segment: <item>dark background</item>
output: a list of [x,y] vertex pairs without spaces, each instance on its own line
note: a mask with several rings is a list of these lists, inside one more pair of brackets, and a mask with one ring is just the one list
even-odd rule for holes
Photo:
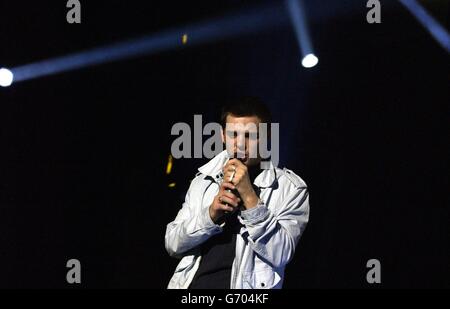
[[[448,211],[449,69],[448,55],[400,4],[382,5],[382,24],[366,23],[366,1],[329,1],[307,1],[311,23],[311,38],[320,61],[318,67],[308,70],[301,67],[299,50],[292,28],[287,24],[261,32],[190,48],[184,48],[29,81],[0,89],[0,288],[74,288],[66,282],[66,261],[74,257],[82,263],[82,288],[162,288],[166,286],[177,261],[168,256],[164,248],[165,225],[172,220],[181,206],[188,184],[204,160],[175,160],[172,175],[164,174],[173,137],[169,134],[172,125],[180,121],[192,123],[194,114],[203,114],[204,121],[216,121],[217,109],[223,100],[244,95],[257,95],[267,101],[281,127],[281,165],[292,169],[306,181],[310,191],[311,215],[309,225],[300,242],[294,259],[287,269],[285,288],[389,288],[450,287]],[[0,66],[12,67],[150,33],[200,20],[213,18],[272,1],[181,2],[119,1],[82,1],[82,25],[66,24],[65,1],[1,1],[0,6]],[[366,261],[379,258],[382,266],[382,284],[374,286],[366,282]],[[430,1],[427,8],[448,28],[448,5],[443,1]],[[167,186],[176,181],[174,189]]]

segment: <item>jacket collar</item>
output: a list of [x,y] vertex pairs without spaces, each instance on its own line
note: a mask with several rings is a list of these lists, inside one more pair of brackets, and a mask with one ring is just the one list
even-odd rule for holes
[[[212,177],[216,182],[222,181],[223,176],[222,167],[227,163],[230,158],[226,150],[224,150],[213,158],[209,162],[202,166],[197,170],[204,175]],[[276,171],[271,161],[270,161],[269,169],[265,169],[258,175],[254,181],[255,185],[261,188],[271,187],[274,183],[277,178],[276,175]]]

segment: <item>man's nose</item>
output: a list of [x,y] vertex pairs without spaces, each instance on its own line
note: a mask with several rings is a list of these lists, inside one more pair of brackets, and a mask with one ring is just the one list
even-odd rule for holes
[[236,142],[237,149],[241,151],[245,151],[246,145],[245,139],[240,139],[238,138]]

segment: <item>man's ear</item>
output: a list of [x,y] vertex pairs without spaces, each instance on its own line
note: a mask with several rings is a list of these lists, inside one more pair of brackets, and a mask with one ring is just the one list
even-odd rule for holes
[[225,144],[225,132],[222,126],[221,131],[221,136],[223,144]]

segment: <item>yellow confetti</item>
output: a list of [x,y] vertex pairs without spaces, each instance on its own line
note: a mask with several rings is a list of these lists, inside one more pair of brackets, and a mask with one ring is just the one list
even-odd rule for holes
[[166,169],[166,174],[169,175],[171,173],[173,164],[173,159],[171,155],[169,155],[168,160],[167,166]]
[[188,35],[186,34],[185,33],[182,37],[182,43],[183,45],[187,44],[188,39]]

